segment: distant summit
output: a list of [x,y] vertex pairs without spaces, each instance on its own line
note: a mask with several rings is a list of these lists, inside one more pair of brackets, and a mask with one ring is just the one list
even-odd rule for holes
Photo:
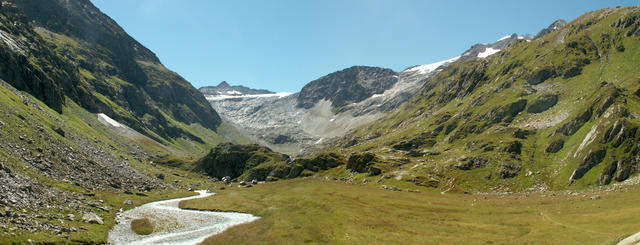
[[205,95],[216,96],[238,96],[247,95],[268,94],[275,94],[275,92],[263,89],[252,89],[241,85],[233,86],[229,85],[225,80],[216,86],[207,86],[199,88],[199,91]]
[[546,28],[545,28],[540,31],[535,35],[529,34],[519,35],[515,33],[511,35],[506,36],[499,39],[496,42],[488,44],[479,44],[473,45],[470,49],[466,51],[460,56],[459,60],[464,60],[477,57],[481,58],[485,58],[505,48],[510,44],[518,40],[532,41],[543,37],[547,35],[560,28],[564,27],[568,23],[564,20],[560,19],[554,22]]

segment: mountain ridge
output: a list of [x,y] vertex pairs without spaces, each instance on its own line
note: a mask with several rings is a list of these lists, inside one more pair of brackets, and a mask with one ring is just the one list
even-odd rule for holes
[[206,96],[217,96],[221,95],[232,96],[250,95],[269,94],[274,94],[276,93],[265,89],[253,89],[242,85],[238,85],[230,86],[225,80],[219,84],[215,86],[204,86],[197,89]]

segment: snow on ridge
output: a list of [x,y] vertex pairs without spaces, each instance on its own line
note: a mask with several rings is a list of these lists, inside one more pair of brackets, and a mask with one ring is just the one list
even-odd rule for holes
[[231,90],[233,91],[226,91],[226,94],[235,95],[243,95],[242,93],[236,90]]
[[209,101],[218,101],[237,98],[250,98],[271,97],[278,97],[282,98],[290,95],[294,93],[288,92],[279,92],[281,93],[267,94],[259,94],[239,95],[205,95],[205,98]]
[[484,52],[479,53],[477,57],[481,58],[485,58],[496,53],[500,51],[500,49],[494,49],[490,47],[487,47]]
[[505,36],[497,40],[497,41],[501,41],[507,39],[511,37],[511,35],[506,35],[508,36]]
[[106,115],[107,114],[102,113],[98,113],[97,115],[100,120],[101,118],[105,122],[114,127],[122,127],[125,125],[123,125]]
[[453,58],[437,62],[431,64],[421,65],[411,68],[405,71],[415,71],[419,72],[423,74],[429,73],[435,70],[442,65],[443,65],[447,63],[453,62],[459,59],[461,57],[459,56]]

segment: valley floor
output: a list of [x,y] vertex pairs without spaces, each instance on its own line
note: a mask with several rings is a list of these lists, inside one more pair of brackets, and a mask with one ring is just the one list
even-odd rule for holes
[[478,195],[432,192],[412,193],[379,189],[373,186],[347,184],[343,182],[314,179],[297,179],[263,184],[248,188],[230,188],[218,191],[216,196],[180,202],[180,208],[186,208],[244,212],[263,217],[254,222],[234,227],[208,239],[203,244],[301,244],[305,243],[342,244],[574,244],[613,244],[639,230],[640,218],[637,214],[640,210],[640,190],[632,187],[621,187],[606,191],[594,190],[578,192],[548,192],[524,194],[490,194]]

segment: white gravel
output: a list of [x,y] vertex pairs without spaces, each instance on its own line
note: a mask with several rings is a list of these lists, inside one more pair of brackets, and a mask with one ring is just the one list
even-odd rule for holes
[[616,244],[618,245],[635,245],[640,244],[640,232],[637,233],[628,237],[621,241]]
[[[112,244],[198,244],[208,237],[220,233],[230,227],[236,225],[251,222],[259,218],[250,214],[227,212],[197,211],[193,210],[185,210],[178,207],[180,201],[197,198],[207,197],[214,194],[206,191],[197,191],[200,195],[191,197],[181,198],[161,201],[149,203],[124,212],[118,213],[116,217],[116,224],[109,233],[108,242]],[[155,225],[154,233],[147,235],[138,235],[132,231],[130,225],[133,219],[146,217],[152,220]]]

